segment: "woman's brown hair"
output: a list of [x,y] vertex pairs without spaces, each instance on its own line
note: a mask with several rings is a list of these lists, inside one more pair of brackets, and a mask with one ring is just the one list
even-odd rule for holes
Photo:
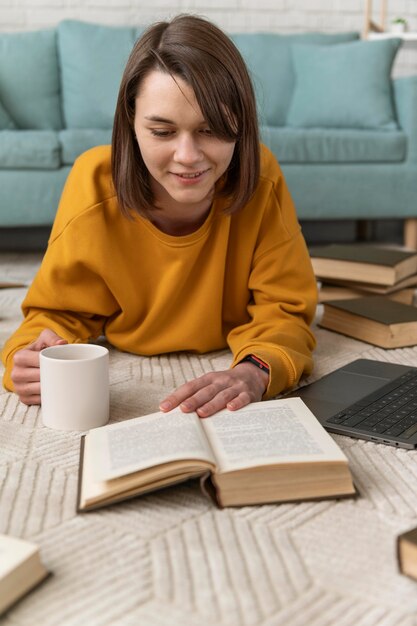
[[203,115],[213,134],[222,139],[236,142],[234,153],[219,193],[228,198],[227,212],[233,212],[243,207],[251,197],[258,182],[260,166],[259,138],[254,91],[245,63],[235,45],[220,29],[207,20],[189,15],[179,15],[169,22],[156,23],[146,30],[136,43],[130,55],[121,82],[115,114],[112,139],[112,177],[121,210],[125,216],[131,216],[131,210],[144,215],[154,207],[149,174],[141,155],[134,132],[135,101],[144,78],[154,69],[166,72],[185,81],[193,90]]

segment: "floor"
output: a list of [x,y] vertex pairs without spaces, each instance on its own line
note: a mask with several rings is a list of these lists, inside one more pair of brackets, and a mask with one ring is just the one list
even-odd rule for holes
[[[219,510],[202,495],[197,482],[190,482],[87,514],[77,514],[76,505],[80,434],[53,431],[42,426],[41,408],[22,405],[13,394],[0,390],[0,532],[30,539],[39,544],[43,561],[53,575],[1,619],[4,626],[174,626],[417,626],[417,583],[399,574],[396,558],[396,537],[417,524],[417,451],[407,451],[339,436],[334,436],[348,458],[359,494],[356,499],[289,503]],[[111,420],[118,421],[155,411],[160,396],[192,375],[227,367],[231,357],[227,350],[206,355],[178,354],[146,358],[112,350],[110,364]],[[360,357],[417,365],[417,348],[387,351],[314,327],[318,342],[312,381],[356,358]],[[0,340],[1,344],[20,322],[20,305],[26,289],[0,289]],[[40,256],[13,254],[0,254],[0,279],[31,281],[39,262]]]

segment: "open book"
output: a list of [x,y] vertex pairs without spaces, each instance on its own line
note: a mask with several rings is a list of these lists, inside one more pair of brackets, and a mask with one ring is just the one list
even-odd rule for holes
[[194,413],[186,414],[177,409],[167,413],[157,413],[94,429],[82,438],[79,479],[78,510],[83,512],[192,478],[201,477],[204,490],[214,497],[220,507],[353,495],[355,491],[346,457],[299,397],[251,404],[237,411],[224,410],[209,418],[201,419]]
[[22,539],[0,534],[0,614],[4,612],[8,609],[24,595],[48,576],[48,572],[41,562],[39,549],[37,545],[33,543]]

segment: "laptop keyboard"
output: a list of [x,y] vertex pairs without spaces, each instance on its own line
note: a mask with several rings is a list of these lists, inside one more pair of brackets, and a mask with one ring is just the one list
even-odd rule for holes
[[330,418],[325,423],[349,426],[364,432],[382,434],[395,437],[399,436],[403,439],[408,439],[417,433],[417,372],[407,372],[397,379],[391,382]]

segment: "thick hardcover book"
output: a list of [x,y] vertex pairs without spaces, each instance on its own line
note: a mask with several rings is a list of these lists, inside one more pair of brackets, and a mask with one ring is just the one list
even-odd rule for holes
[[91,430],[82,440],[80,456],[78,511],[91,510],[194,478],[200,478],[205,493],[211,494],[219,507],[258,504],[262,503],[348,496],[356,495],[346,456],[299,397],[251,404],[237,411],[221,411],[210,418],[200,419],[196,413],[185,414],[176,409],[168,413],[156,413]]
[[315,274],[319,279],[326,280],[335,279],[348,280],[390,286],[407,277],[417,273],[417,252],[368,244],[332,244],[324,246],[315,247],[310,250],[311,258]]
[[417,308],[411,305],[404,304],[382,296],[368,296],[363,298],[327,301],[323,305],[323,314],[319,324],[323,327],[372,344],[384,348],[394,348],[417,345]]
[[325,285],[337,286],[343,288],[351,289],[356,291],[361,290],[366,296],[366,291],[370,296],[371,294],[378,295],[390,295],[406,289],[411,289],[415,290],[417,286],[417,274],[413,274],[397,282],[393,285],[380,285],[373,283],[369,283],[356,281],[336,279],[324,280],[319,282]]
[[397,540],[397,552],[399,568],[402,573],[412,578],[417,580],[417,527],[400,535]]
[[[326,283],[322,283],[319,287],[319,302],[322,303],[334,300],[341,300],[366,297],[368,295],[377,295],[375,294],[371,294],[368,290],[355,287]],[[415,288],[410,287],[393,291],[387,294],[387,297],[402,303],[411,305],[414,301],[415,293]]]
[[42,564],[38,546],[28,541],[5,535],[0,535],[0,614],[4,612],[47,577],[49,573]]

